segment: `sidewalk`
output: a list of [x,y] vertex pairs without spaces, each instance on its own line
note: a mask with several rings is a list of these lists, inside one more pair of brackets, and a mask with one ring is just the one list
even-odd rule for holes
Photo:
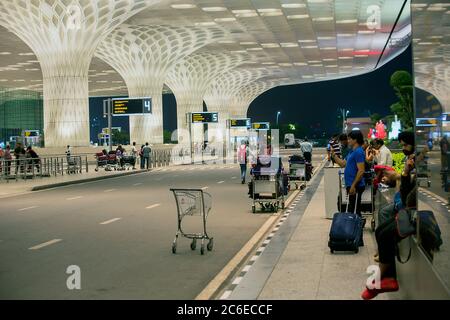
[[[369,276],[366,272],[367,267],[376,264],[373,260],[376,246],[374,235],[370,230],[370,223],[366,224],[364,235],[365,246],[360,248],[359,254],[343,253],[331,254],[328,245],[328,236],[332,220],[325,219],[325,201],[323,175],[320,175],[310,191],[310,200],[308,204],[308,190],[296,207],[291,209],[288,219],[280,226],[260,255],[251,266],[247,267],[248,271],[230,295],[228,299],[251,299],[328,300],[332,299],[343,300],[361,300],[360,295]],[[401,298],[401,292],[379,295],[376,299],[397,299]],[[304,208],[298,208],[303,203]]]
[[19,180],[18,181],[12,180],[8,182],[4,181],[0,181],[0,199],[21,194],[26,192],[44,189],[66,185],[99,180],[134,174],[145,172],[148,172],[145,170],[109,171],[100,170],[96,173],[93,169],[87,173],[86,172],[75,174],[67,174],[49,177],[37,177],[33,179]]

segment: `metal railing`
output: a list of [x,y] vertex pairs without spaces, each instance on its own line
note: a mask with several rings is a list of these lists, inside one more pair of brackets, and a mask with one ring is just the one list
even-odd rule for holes
[[24,158],[8,160],[4,159],[0,159],[0,182],[8,182],[12,180],[16,181],[23,180],[55,176],[67,174],[77,174],[89,171],[89,166],[87,156],[84,157],[80,156],[51,156],[47,157],[31,158],[22,157]]

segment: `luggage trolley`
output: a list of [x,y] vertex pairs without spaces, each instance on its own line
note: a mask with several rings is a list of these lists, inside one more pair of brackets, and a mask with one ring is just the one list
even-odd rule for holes
[[[371,216],[371,230],[374,231],[376,227],[375,214],[374,215],[375,210],[373,182],[373,178],[374,174],[372,170],[364,173],[364,179],[367,181],[365,190],[362,195],[361,204],[361,214],[365,216]],[[343,172],[339,172],[339,183],[340,185],[338,199],[338,208],[340,212],[344,212],[348,201],[348,198],[346,194],[346,189]]]
[[[191,250],[196,250],[197,240],[201,240],[200,252],[203,256],[205,252],[205,240],[209,240],[206,249],[210,252],[213,248],[213,238],[209,236],[206,230],[207,217],[211,208],[211,195],[205,192],[201,189],[175,189],[173,188],[169,190],[173,192],[177,206],[178,228],[172,246],[172,253],[175,254],[177,249],[177,242],[180,235],[193,241],[190,243]],[[182,222],[185,217],[192,217],[195,216],[201,216],[203,227],[203,231],[198,233],[184,233],[182,226]]]
[[252,208],[252,212],[255,213],[256,211],[256,203],[260,204],[262,211],[269,210],[273,212],[277,212],[280,206],[283,210],[285,206],[284,198],[284,194],[282,188],[283,184],[281,175],[277,174],[266,174],[262,175],[254,175],[252,178],[252,197],[253,201]]
[[[306,163],[303,157],[297,155],[293,155],[289,157],[289,176],[288,174],[289,181],[289,185],[294,184],[296,189],[300,188],[303,189],[306,187]],[[303,183],[301,182],[304,181]]]

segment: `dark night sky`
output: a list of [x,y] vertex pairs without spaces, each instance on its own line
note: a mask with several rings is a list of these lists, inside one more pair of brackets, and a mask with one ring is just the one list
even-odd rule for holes
[[[326,131],[328,135],[337,130],[336,125],[338,112],[338,108],[348,108],[351,112],[349,117],[359,117],[368,116],[369,112],[384,115],[390,114],[389,106],[398,100],[389,84],[390,75],[397,70],[406,70],[410,72],[412,67],[411,48],[409,47],[405,52],[379,69],[364,75],[344,79],[280,87],[269,90],[254,100],[249,109],[248,116],[254,121],[267,121],[276,122],[276,112],[281,110],[280,123],[297,123],[307,128],[314,126],[318,132]],[[96,136],[102,128],[107,126],[107,121],[102,116],[102,98],[90,98],[91,140],[96,141]],[[164,129],[170,131],[176,130],[176,103],[174,95],[164,95],[163,102]],[[118,117],[113,119],[113,126],[120,126],[128,132],[128,117]]]
[[267,91],[252,102],[247,115],[254,121],[269,121],[275,124],[277,110],[282,112],[279,118],[279,123],[297,123],[304,127],[310,128],[312,124],[321,131],[325,131],[329,134],[337,130],[336,125],[338,113],[338,108],[347,108],[350,112],[349,117],[364,117],[371,113],[378,113],[384,116],[390,113],[389,106],[398,100],[389,84],[390,77],[396,70],[406,70],[412,73],[412,62],[410,46],[405,52],[379,69],[364,75],[337,80],[328,81],[280,87]]

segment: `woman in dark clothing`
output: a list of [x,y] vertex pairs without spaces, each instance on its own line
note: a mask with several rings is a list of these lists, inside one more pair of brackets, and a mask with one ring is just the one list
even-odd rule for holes
[[[379,288],[366,288],[361,295],[364,300],[374,299],[379,293],[397,291],[399,287],[397,279],[395,260],[398,242],[403,239],[398,233],[395,215],[395,214],[377,227],[376,233],[376,237],[379,255],[380,281]],[[394,208],[394,212],[398,212],[401,208],[412,209],[417,209],[417,203],[416,194],[417,192],[414,171],[415,167],[414,160],[414,133],[410,132],[404,132],[399,135],[399,140],[403,146],[403,152],[407,157],[405,168],[401,175],[391,171],[385,178],[390,180],[395,179],[400,185],[399,193],[400,197],[396,202]]]

